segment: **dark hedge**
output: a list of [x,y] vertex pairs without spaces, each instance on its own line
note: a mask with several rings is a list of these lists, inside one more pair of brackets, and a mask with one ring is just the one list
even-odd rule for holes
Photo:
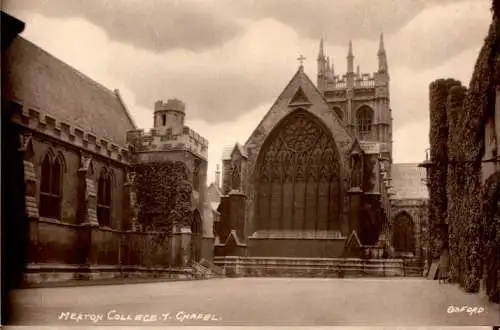
[[442,230],[447,218],[447,193],[446,189],[448,158],[448,125],[446,105],[447,105],[448,92],[451,86],[460,85],[460,82],[453,79],[439,79],[430,84],[430,130],[429,134],[430,148],[430,158],[436,165],[430,170],[429,203],[429,231],[430,255],[431,259],[438,259],[440,254],[441,244],[448,242],[448,236],[446,232]]
[[[485,124],[495,114],[496,89],[500,84],[500,27],[497,15],[500,11],[500,1],[494,0],[492,7],[494,18],[478,58],[468,89],[442,80],[434,82],[430,88],[431,93],[430,97],[431,127],[430,131],[431,145],[431,156],[438,162],[435,170],[431,171],[430,207],[429,211],[430,235],[436,236],[435,229],[447,211],[449,227],[448,234],[450,249],[450,275],[452,280],[459,283],[467,292],[477,292],[484,277],[486,291],[490,300],[498,302],[500,288],[500,212],[499,208],[500,190],[500,172],[493,173],[482,185],[482,158],[484,154],[485,138]],[[448,161],[446,182],[443,179],[444,167],[440,165],[444,159]],[[447,93],[446,124],[444,122],[443,103]],[[448,135],[447,146],[443,145],[445,130]],[[446,186],[446,204],[442,193]]]
[[[450,260],[449,277],[452,282],[460,282],[460,276],[463,272],[460,267],[460,260],[464,258],[460,253],[460,237],[463,235],[462,230],[464,224],[462,223],[463,219],[457,211],[458,208],[457,201],[461,202],[464,189],[464,179],[462,175],[463,169],[463,164],[457,163],[449,163],[447,175],[447,195],[448,203],[447,207],[448,213],[448,235],[450,254]],[[459,143],[456,141],[459,137],[458,124],[463,114],[463,105],[466,94],[466,88],[462,86],[457,85],[450,88],[447,103],[448,135],[448,156],[451,161],[459,159]]]

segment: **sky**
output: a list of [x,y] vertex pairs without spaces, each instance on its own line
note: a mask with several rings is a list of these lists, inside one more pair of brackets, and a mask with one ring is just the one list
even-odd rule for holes
[[456,78],[467,86],[479,52],[491,21],[490,0],[95,0],[4,0],[4,10],[25,22],[24,37],[110,89],[118,89],[139,128],[150,129],[153,124],[154,101],[178,98],[186,104],[186,124],[209,140],[208,181],[212,183],[216,164],[221,164],[222,149],[237,142],[244,143],[298,69],[298,55],[305,55],[304,71],[316,82],[316,61],[320,39],[324,38],[325,48],[339,74],[345,73],[348,41],[352,40],[355,63],[361,72],[372,73],[377,70],[378,35],[383,31],[391,81],[391,105],[394,122],[394,162],[421,162],[428,144],[429,126],[428,91],[430,82],[440,78]]

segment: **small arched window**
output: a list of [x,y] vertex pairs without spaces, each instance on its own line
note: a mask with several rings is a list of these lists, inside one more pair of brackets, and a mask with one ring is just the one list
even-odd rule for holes
[[367,106],[364,106],[357,110],[357,116],[358,130],[360,139],[366,139],[370,137],[371,129],[373,122],[373,110]]
[[62,172],[63,166],[60,158],[52,156],[50,151],[44,158],[42,163],[41,170],[40,200],[40,208],[39,213],[41,217],[56,219],[60,219],[61,211],[61,190]]
[[101,171],[98,182],[97,203],[97,215],[98,221],[101,226],[105,226],[110,227],[111,217],[111,172],[105,168]]

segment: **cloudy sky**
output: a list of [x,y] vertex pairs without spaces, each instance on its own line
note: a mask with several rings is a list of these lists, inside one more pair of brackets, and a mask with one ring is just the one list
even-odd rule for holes
[[391,102],[394,120],[394,162],[420,162],[428,143],[428,84],[436,78],[453,77],[468,85],[478,52],[486,35],[491,16],[489,0],[4,0],[4,10],[26,22],[24,37],[111,89],[118,87],[139,128],[152,127],[152,109],[155,101],[178,97],[187,104],[187,124],[209,139],[209,182],[213,179],[215,164],[220,163],[222,148],[237,141],[243,144],[298,68],[297,58],[300,53],[306,57],[305,72],[316,82],[316,60],[320,38],[324,37],[327,54],[333,59],[338,73],[345,73],[348,40],[352,39],[356,65],[364,72],[374,72],[377,68],[378,33],[384,32],[391,77]]

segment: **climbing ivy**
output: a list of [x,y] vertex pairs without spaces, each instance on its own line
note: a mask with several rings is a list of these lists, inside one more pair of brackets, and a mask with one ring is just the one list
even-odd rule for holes
[[171,233],[173,225],[189,226],[191,219],[191,212],[192,208],[191,199],[192,186],[189,180],[189,171],[186,165],[181,162],[157,162],[153,163],[135,165],[136,179],[137,199],[139,211],[139,221],[146,230],[159,230]]

